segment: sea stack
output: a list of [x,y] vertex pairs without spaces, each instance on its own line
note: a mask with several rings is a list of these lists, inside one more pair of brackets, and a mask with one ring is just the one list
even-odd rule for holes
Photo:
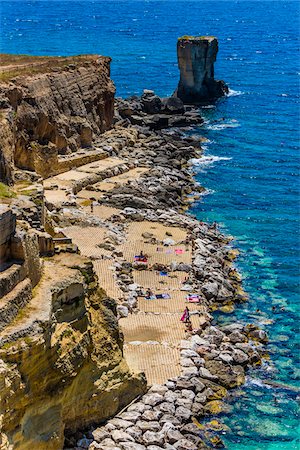
[[219,98],[228,93],[228,88],[224,81],[214,79],[214,65],[218,50],[218,40],[212,36],[202,36],[198,37],[188,36],[183,36],[178,39],[177,46],[178,65],[180,72],[180,79],[175,96],[179,97],[185,104],[197,104]]

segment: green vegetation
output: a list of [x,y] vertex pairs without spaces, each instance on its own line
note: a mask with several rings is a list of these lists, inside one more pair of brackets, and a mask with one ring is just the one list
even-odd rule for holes
[[10,189],[9,186],[5,185],[4,183],[0,182],[0,198],[15,198],[16,196],[15,192]]

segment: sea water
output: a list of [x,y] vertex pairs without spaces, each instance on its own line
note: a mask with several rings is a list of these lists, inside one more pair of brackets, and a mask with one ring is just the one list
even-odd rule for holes
[[[189,132],[208,138],[204,148],[204,158],[194,164],[197,180],[207,188],[206,194],[191,210],[200,220],[218,221],[223,231],[234,236],[234,245],[241,250],[236,264],[243,275],[245,289],[249,295],[249,301],[236,309],[233,315],[218,314],[217,320],[222,323],[236,320],[259,324],[268,332],[270,360],[260,369],[249,373],[246,385],[232,394],[231,411],[220,418],[232,430],[222,436],[228,448],[236,450],[287,450],[299,448],[297,409],[297,385],[300,376],[298,328],[299,272],[299,3],[291,1],[176,1],[24,1],[1,1],[1,52],[22,53],[42,55],[69,55],[87,52],[112,56],[112,74],[119,96],[141,94],[143,88],[153,89],[161,96],[171,95],[178,82],[176,51],[177,37],[183,35],[214,35],[218,37],[220,49],[216,66],[216,76],[225,80],[230,85],[230,95],[217,103],[201,110],[206,120],[204,125]],[[281,387],[276,388],[265,384],[267,380],[281,383]]]

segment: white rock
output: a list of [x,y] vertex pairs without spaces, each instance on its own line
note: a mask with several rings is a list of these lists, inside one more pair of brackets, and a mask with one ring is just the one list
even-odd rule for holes
[[212,374],[211,373],[209,370],[204,367],[200,367],[199,370],[199,376],[202,378],[208,379],[213,381],[218,379],[218,377]]
[[205,340],[199,336],[197,335],[193,335],[190,339],[191,345],[192,343],[192,349],[194,350],[198,348],[200,346],[206,346],[210,344]]
[[181,357],[189,358],[198,357],[199,357],[198,353],[193,350],[192,350],[186,349],[188,350],[182,350],[180,353]]
[[192,400],[195,398],[195,394],[192,390],[184,389],[180,391],[182,392],[181,393],[182,397]]
[[125,419],[114,417],[116,418],[111,419],[110,422],[111,424],[115,425],[117,429],[125,429],[129,427],[133,426],[133,423],[127,420],[123,420]]
[[143,440],[144,442],[147,446],[152,445],[162,445],[164,442],[164,437],[162,433],[157,433],[149,431],[146,431],[143,436]]
[[123,431],[119,430],[113,430],[111,433],[112,439],[116,442],[132,441],[133,443],[134,439],[130,434],[129,434]]
[[191,349],[192,349],[192,343],[190,341],[186,340],[181,340],[180,343],[180,350]]
[[226,363],[232,363],[233,361],[233,359],[231,355],[227,353],[222,352],[220,353],[218,358],[222,361]]
[[192,359],[186,358],[181,358],[180,361],[180,365],[183,367],[191,367],[195,366],[195,365]]
[[142,430],[143,431],[159,431],[160,429],[160,425],[158,421],[144,421],[140,420],[136,422],[136,426]]
[[157,393],[161,395],[164,395],[168,390],[168,388],[166,386],[158,384],[153,384],[149,390],[148,393]]
[[195,366],[187,368],[186,368],[182,371],[182,375],[188,377],[192,377],[198,375],[199,372],[198,371],[199,369]]
[[117,305],[117,311],[118,315],[122,318],[128,317],[129,313],[129,311],[127,307],[122,305]]
[[139,444],[135,442],[121,442],[120,445],[122,449],[123,450],[146,450],[146,447],[143,445]]
[[164,397],[160,394],[155,393],[151,394],[147,394],[143,396],[142,401],[147,405],[154,406],[160,403],[164,400]]

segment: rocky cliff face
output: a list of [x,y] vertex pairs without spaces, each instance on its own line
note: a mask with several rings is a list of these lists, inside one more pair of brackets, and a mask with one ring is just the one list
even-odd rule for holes
[[[102,421],[111,416],[145,390],[145,379],[140,375],[135,375],[130,372],[123,356],[122,348],[123,344],[117,322],[115,305],[97,285],[91,262],[77,255],[68,255],[45,263],[43,279],[33,292],[33,298],[27,309],[17,319],[6,332],[2,332],[0,338],[0,419],[1,431],[0,448],[29,449],[63,449],[64,433],[87,425],[95,421]],[[34,315],[34,300],[43,307],[31,324],[25,328],[25,322],[30,323],[30,315]],[[44,315],[48,307],[48,318]]]
[[[33,66],[31,76],[19,69],[20,75],[14,78],[3,76],[7,67],[3,68],[2,78],[6,80],[0,84],[0,113],[2,125],[0,136],[0,155],[1,181],[12,183],[12,161],[19,168],[35,171],[45,177],[58,172],[59,159],[60,155],[72,154],[82,148],[90,147],[95,136],[110,128],[112,124],[115,88],[110,78],[110,58],[91,56],[85,56],[75,60],[66,58],[55,67],[48,70],[46,65]],[[34,70],[37,66],[40,70]]]
[[218,42],[216,38],[207,36],[201,37],[193,37],[185,36],[178,39],[177,48],[178,64],[180,72],[180,79],[176,94],[184,103],[195,104],[215,99],[224,95],[228,92],[228,88],[223,81],[214,80],[214,65],[218,50]]

